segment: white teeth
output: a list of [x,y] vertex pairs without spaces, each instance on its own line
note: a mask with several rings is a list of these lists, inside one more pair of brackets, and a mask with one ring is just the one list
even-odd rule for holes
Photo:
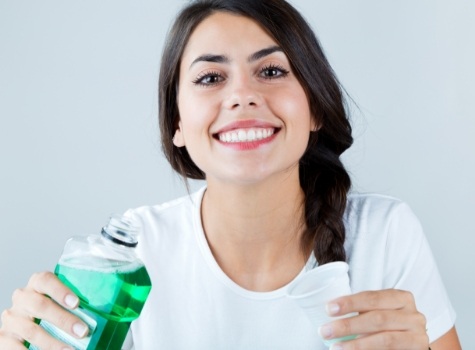
[[219,140],[223,142],[231,143],[240,142],[247,142],[259,140],[267,138],[274,134],[274,128],[252,128],[250,129],[239,129],[221,133],[219,135]]

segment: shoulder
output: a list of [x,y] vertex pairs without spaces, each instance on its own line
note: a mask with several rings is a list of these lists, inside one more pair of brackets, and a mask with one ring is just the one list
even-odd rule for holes
[[360,290],[394,288],[398,283],[399,279],[409,267],[414,265],[416,260],[423,256],[427,258],[430,253],[425,236],[419,221],[411,209],[409,205],[399,199],[390,196],[375,194],[351,194],[348,198],[348,204],[345,216],[346,239],[345,246],[349,262],[354,273],[358,270],[369,272],[372,277],[358,276],[355,287]]
[[419,220],[409,205],[402,200],[389,196],[377,194],[351,194],[348,198],[348,203],[344,218],[346,231],[346,248],[349,256],[356,261],[366,260],[369,256],[373,262],[393,261],[396,265],[400,263],[401,259],[412,260],[423,250],[427,249],[427,241],[422,227]]
[[193,193],[188,194],[172,200],[154,205],[147,205],[134,208],[128,209],[124,215],[143,221],[147,222],[151,220],[165,220],[168,218],[176,218],[176,216],[185,215],[189,218],[189,213],[197,208],[199,208],[204,188],[203,188]]
[[194,193],[188,194],[178,198],[160,204],[149,206],[142,206],[127,210],[124,215],[134,220],[141,228],[141,234],[138,240],[145,241],[153,241],[173,236],[176,240],[178,232],[183,233],[191,231],[193,228],[195,217],[199,211],[202,196],[204,192],[204,188]]
[[381,233],[395,228],[401,225],[408,227],[413,227],[420,230],[420,223],[416,216],[408,204],[400,199],[385,195],[370,193],[351,193],[348,197],[347,206],[344,217],[348,229],[350,234],[362,228],[372,229],[376,229]]
[[400,210],[409,209],[409,207],[406,203],[399,199],[391,196],[373,193],[349,193],[347,203],[346,216],[351,217],[356,215],[361,216],[366,216],[377,217],[381,216],[385,217],[390,214]]

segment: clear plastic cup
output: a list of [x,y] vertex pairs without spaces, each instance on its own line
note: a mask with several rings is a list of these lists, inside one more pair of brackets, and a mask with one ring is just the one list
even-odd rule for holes
[[[332,317],[327,314],[326,305],[329,301],[339,297],[351,294],[348,271],[348,264],[344,262],[333,262],[318,266],[299,277],[287,290],[287,297],[295,301],[305,312],[309,319],[317,330],[325,324],[340,318],[350,317],[356,315],[355,313],[344,315],[345,316]],[[357,336],[349,336],[347,337],[337,338],[330,340],[322,339],[327,347],[334,343],[353,339]]]

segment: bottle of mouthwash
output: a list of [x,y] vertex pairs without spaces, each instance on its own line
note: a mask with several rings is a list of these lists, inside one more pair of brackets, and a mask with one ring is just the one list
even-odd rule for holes
[[[103,228],[100,235],[95,235],[71,238],[66,244],[62,255],[55,269],[55,273],[63,283],[69,287],[80,299],[79,307],[71,312],[81,318],[89,327],[89,333],[87,337],[79,340],[60,330],[48,322],[41,320],[39,324],[51,334],[58,339],[78,350],[120,350],[128,332],[131,322],[139,316],[151,288],[151,282],[148,274],[143,264],[136,256],[134,249],[137,245],[138,226],[128,218],[117,216],[112,216],[108,225]],[[28,349],[39,350],[32,343]]]

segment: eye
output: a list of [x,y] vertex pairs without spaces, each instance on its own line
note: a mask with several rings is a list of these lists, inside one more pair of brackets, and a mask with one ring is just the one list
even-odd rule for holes
[[196,78],[196,79],[192,81],[193,84],[207,87],[216,85],[220,83],[224,80],[224,77],[218,72],[205,72],[201,74]]
[[271,79],[282,78],[288,75],[289,71],[284,68],[284,67],[278,65],[270,64],[272,65],[268,65],[261,69],[260,73],[261,77],[265,78],[266,79]]

